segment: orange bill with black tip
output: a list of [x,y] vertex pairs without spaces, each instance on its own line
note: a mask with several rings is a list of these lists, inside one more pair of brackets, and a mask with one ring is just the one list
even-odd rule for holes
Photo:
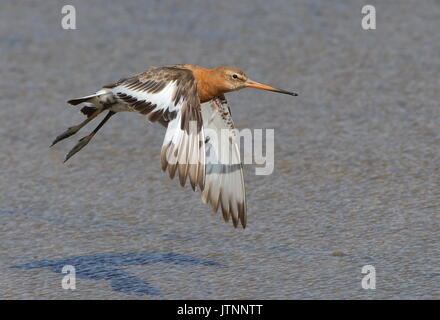
[[280,89],[279,89],[263,84],[251,80],[247,80],[245,84],[246,87],[253,88],[270,91],[280,93],[286,94],[294,96],[295,96],[299,95],[296,93]]

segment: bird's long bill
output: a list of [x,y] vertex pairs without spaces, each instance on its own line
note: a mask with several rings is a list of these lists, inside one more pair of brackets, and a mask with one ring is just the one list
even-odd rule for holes
[[253,88],[270,91],[286,94],[294,96],[296,96],[299,94],[292,92],[291,92],[284,90],[279,89],[266,85],[250,80],[247,80],[245,84],[246,87]]

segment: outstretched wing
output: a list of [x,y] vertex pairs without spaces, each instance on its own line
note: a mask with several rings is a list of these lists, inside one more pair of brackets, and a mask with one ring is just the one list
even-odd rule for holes
[[104,86],[105,89],[110,90],[117,101],[142,114],[147,115],[149,120],[154,122],[159,120],[169,122],[161,151],[161,165],[163,171],[168,170],[170,177],[173,178],[178,170],[180,184],[184,187],[188,175],[193,190],[197,184],[202,191],[204,187],[204,163],[205,153],[203,143],[204,137],[201,111],[196,82],[192,71],[178,66],[155,68],[138,75],[120,80],[114,84]]
[[231,217],[235,227],[237,227],[239,220],[244,229],[246,225],[247,219],[246,197],[242,166],[237,138],[238,136],[233,123],[228,105],[224,95],[222,95],[202,105],[202,113],[205,138],[206,161],[205,170],[205,187],[202,193],[202,199],[204,203],[209,203],[215,213],[221,207],[224,219],[228,222]]

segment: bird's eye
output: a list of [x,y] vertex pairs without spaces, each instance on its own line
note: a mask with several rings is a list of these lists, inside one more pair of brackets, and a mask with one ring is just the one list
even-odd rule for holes
[[233,74],[232,77],[232,78],[237,79],[238,79],[238,75],[237,74]]

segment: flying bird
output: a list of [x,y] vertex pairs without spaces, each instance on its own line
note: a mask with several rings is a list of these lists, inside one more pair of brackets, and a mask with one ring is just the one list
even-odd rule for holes
[[[183,64],[177,65],[151,68],[147,71],[104,86],[97,93],[67,101],[72,105],[84,104],[81,111],[87,118],[79,124],[69,128],[55,139],[51,146],[75,134],[83,127],[103,112],[107,111],[105,117],[91,133],[81,139],[66,156],[65,162],[87,145],[107,121],[116,113],[125,111],[136,112],[147,116],[151,122],[158,122],[167,128],[160,155],[162,171],[168,171],[171,180],[178,174],[181,186],[185,186],[186,180],[190,182],[192,189],[199,188],[202,194],[202,201],[209,204],[216,213],[220,206],[225,222],[232,221],[235,228],[240,223],[244,229],[247,223],[247,212],[245,188],[238,144],[234,137],[235,129],[229,106],[224,94],[244,88],[256,88],[296,96],[296,93],[279,89],[250,80],[241,70],[231,67],[220,67],[209,69],[194,65]],[[222,140],[218,137],[229,130],[232,134],[229,139]],[[220,144],[219,140],[227,142]]]

